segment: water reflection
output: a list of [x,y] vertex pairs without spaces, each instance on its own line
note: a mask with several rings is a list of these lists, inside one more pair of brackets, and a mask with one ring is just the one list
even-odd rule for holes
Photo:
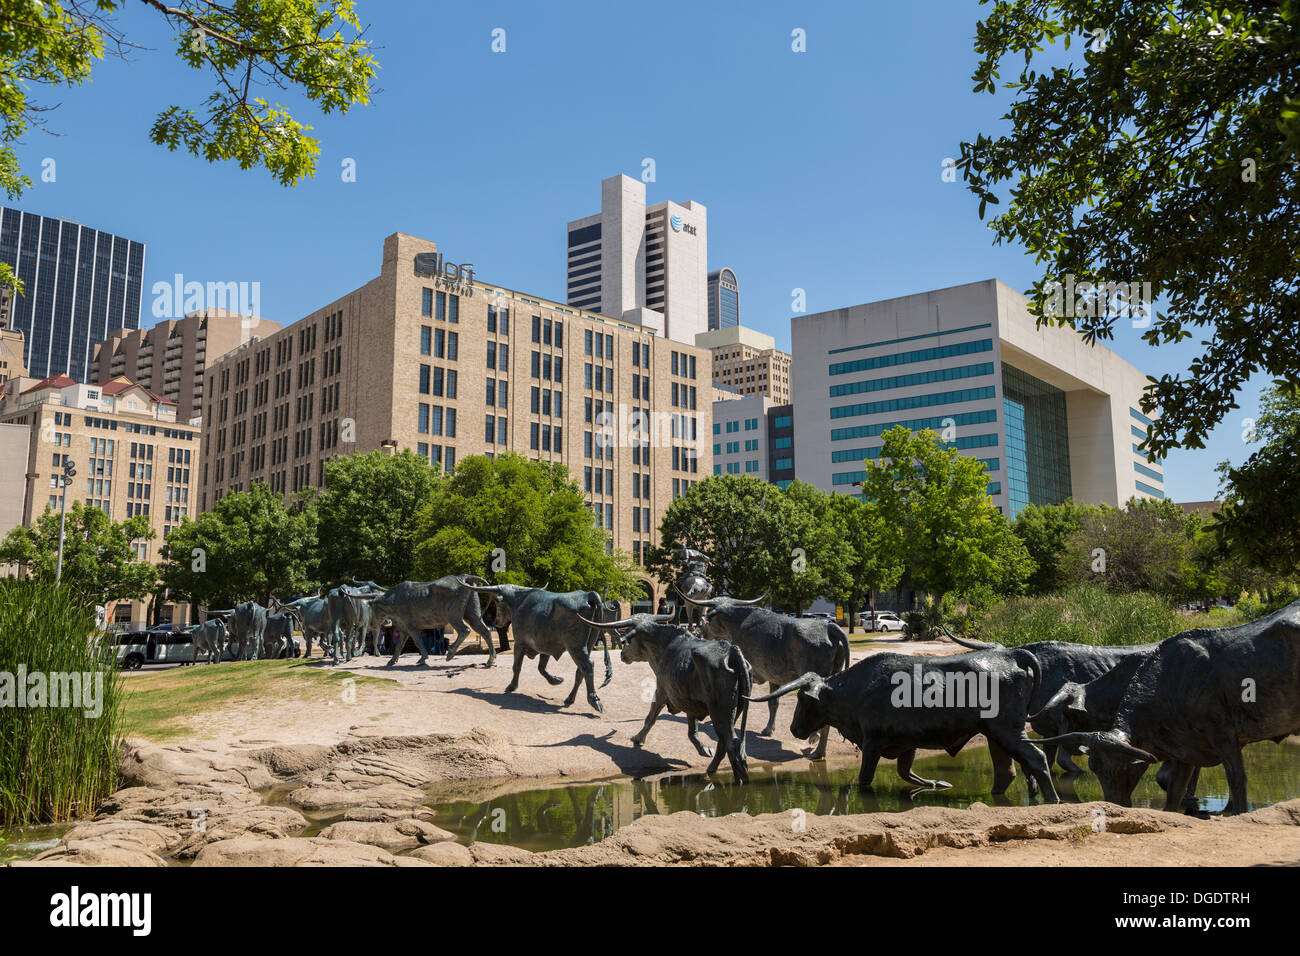
[[[432,799],[438,825],[455,833],[462,843],[479,841],[512,845],[535,851],[581,846],[601,840],[643,815],[687,811],[711,818],[737,812],[752,814],[786,812],[797,808],[823,815],[907,810],[917,806],[966,807],[977,800],[995,806],[1031,804],[1022,776],[1001,797],[991,795],[992,769],[986,748],[969,748],[953,758],[943,755],[916,760],[916,772],[952,783],[950,790],[917,789],[897,778],[891,761],[880,764],[873,789],[864,790],[856,785],[858,764],[842,758],[829,763],[751,764],[751,784],[739,787],[724,774],[714,781],[701,774],[667,774],[641,780],[623,779],[506,794],[483,802]],[[1244,750],[1252,809],[1300,796],[1300,744],[1263,742]],[[1229,798],[1226,778],[1221,767],[1202,769],[1198,790],[1201,810],[1221,811]],[[1100,784],[1091,773],[1076,777],[1053,777],[1063,802],[1084,802],[1102,799]],[[1161,808],[1165,798],[1150,770],[1134,793],[1133,806]]]

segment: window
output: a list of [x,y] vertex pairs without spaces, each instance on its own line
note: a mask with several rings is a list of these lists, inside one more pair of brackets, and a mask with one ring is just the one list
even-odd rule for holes
[[420,353],[423,355],[429,355],[431,352],[431,337],[432,329],[428,326],[422,326],[420,333]]
[[422,315],[428,317],[432,315],[433,303],[433,290],[425,287],[422,291]]
[[542,325],[542,320],[540,315],[532,315],[532,328],[531,341],[535,343],[541,343],[542,339],[541,329]]

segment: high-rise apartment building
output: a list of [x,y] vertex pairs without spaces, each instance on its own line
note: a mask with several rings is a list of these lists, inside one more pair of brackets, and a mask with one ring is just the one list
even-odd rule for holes
[[1079,502],[1121,505],[1132,497],[1164,498],[1162,471],[1137,448],[1152,423],[1138,408],[1147,380],[1143,373],[1105,346],[1089,344],[1074,330],[1053,325],[1038,328],[1023,296],[995,279],[950,288],[793,318],[795,445],[800,478],[828,490],[848,492],[863,478],[865,461],[879,456],[882,432],[893,426],[933,430],[958,449],[985,463],[992,500],[1012,519],[1027,504],[1053,504],[1072,497]]
[[567,299],[568,305],[648,327],[679,343],[693,344],[695,335],[708,329],[707,296],[707,208],[698,202],[664,202],[647,207],[645,183],[622,174],[602,181],[602,211],[567,224]]
[[145,251],[144,244],[70,221],[0,207],[0,261],[9,264],[24,287],[23,294],[12,297],[10,325],[25,334],[24,362],[30,375],[40,378],[63,373],[81,382],[90,379],[96,345],[116,329],[139,328]]
[[188,313],[180,320],[165,319],[150,328],[114,330],[97,348],[91,381],[102,381],[123,376],[177,404],[178,421],[187,422],[202,415],[205,371],[217,359],[245,343],[269,336],[281,328],[280,323],[223,310],[206,310]]
[[709,349],[712,356],[714,381],[720,386],[732,388],[743,396],[764,395],[777,404],[788,404],[791,399],[791,354],[775,349],[775,341],[772,337],[743,326],[737,325],[701,333],[695,337],[695,345]]
[[[200,508],[210,508],[221,495],[263,482],[285,496],[322,482],[325,463],[336,456],[385,448],[408,448],[448,471],[468,455],[514,453],[564,464],[585,492],[597,524],[611,534],[611,544],[641,562],[669,502],[710,472],[711,386],[708,351],[657,336],[648,328],[485,283],[467,266],[453,264],[429,241],[398,233],[385,239],[379,277],[260,341],[244,344],[208,368],[204,397]],[[646,576],[647,600],[659,585]]]
[[738,282],[734,270],[726,268],[708,272],[708,329],[713,330],[736,327],[740,324]]

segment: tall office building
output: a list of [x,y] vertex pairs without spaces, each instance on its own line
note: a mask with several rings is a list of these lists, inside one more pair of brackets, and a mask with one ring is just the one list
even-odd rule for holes
[[989,478],[988,492],[1003,513],[1012,518],[1027,504],[1056,504],[1072,496],[1077,502],[1121,505],[1132,497],[1164,498],[1163,473],[1136,448],[1152,423],[1138,408],[1147,377],[1111,350],[1088,344],[1070,328],[1036,325],[1021,294],[993,279],[951,288],[792,318],[795,446],[800,478],[827,489],[850,493],[864,475],[864,461],[879,457],[882,432],[895,425],[936,431],[958,449],[984,462]]
[[712,356],[714,383],[720,386],[734,389],[741,395],[765,395],[778,404],[790,403],[791,355],[775,348],[775,341],[771,336],[740,325],[735,325],[698,334],[695,339],[696,346],[709,349]]
[[645,184],[623,174],[603,180],[601,212],[570,222],[567,228],[567,304],[650,328],[675,341],[693,345],[695,335],[708,329],[707,300],[707,208],[698,202],[664,202],[647,207]]
[[280,323],[222,310],[190,312],[179,320],[164,319],[148,329],[116,329],[96,349],[92,381],[105,381],[123,375],[177,404],[177,419],[185,423],[202,414],[205,371],[216,360],[242,344],[264,338],[280,330]]
[[[398,233],[385,239],[381,272],[375,279],[264,339],[241,346],[209,367],[204,395],[200,509],[209,509],[223,494],[263,482],[284,496],[321,484],[326,462],[340,455],[404,447],[449,471],[466,456],[514,452],[532,459],[564,464],[583,490],[597,525],[610,534],[610,544],[642,562],[669,503],[709,473],[712,408],[708,351],[664,339],[647,328],[484,283],[442,256],[433,242]],[[665,591],[646,574],[643,606]]]
[[738,282],[734,271],[728,268],[708,272],[708,329],[713,330],[736,327],[740,324]]
[[139,329],[145,245],[71,221],[0,207],[0,261],[9,264],[25,287],[22,295],[16,295],[11,306],[11,326],[23,332],[26,339],[25,363],[31,376],[41,378],[64,373],[82,382],[90,378],[96,345],[116,329]]

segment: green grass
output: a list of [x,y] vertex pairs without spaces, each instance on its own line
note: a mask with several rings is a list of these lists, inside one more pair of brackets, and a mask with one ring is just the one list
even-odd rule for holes
[[[111,659],[101,659],[94,636],[95,620],[94,609],[62,588],[26,580],[4,579],[0,581],[0,671],[15,697],[0,709],[0,825],[59,822],[88,815],[116,788],[118,763],[121,751],[120,678]],[[98,715],[90,716],[79,706],[18,706],[17,681],[22,672],[52,681],[54,675],[100,675],[102,693]]]
[[1049,640],[1058,640],[1095,645],[1118,646],[1156,642],[1177,633],[1199,627],[1221,627],[1243,623],[1243,615],[1235,609],[1214,609],[1206,613],[1184,614],[1178,612],[1163,598],[1144,592],[1121,594],[1084,586],[1050,596],[1008,599],[992,607],[980,622],[977,635],[979,639],[1014,646]]
[[352,679],[356,685],[393,686],[398,682],[341,670],[313,667],[302,661],[286,660],[265,660],[203,664],[159,672],[135,675],[124,681],[123,730],[126,735],[143,737],[157,742],[169,742],[203,736],[194,726],[195,718],[207,713],[231,709],[264,707],[285,700],[318,700],[323,703],[341,698],[345,688],[344,681]]

